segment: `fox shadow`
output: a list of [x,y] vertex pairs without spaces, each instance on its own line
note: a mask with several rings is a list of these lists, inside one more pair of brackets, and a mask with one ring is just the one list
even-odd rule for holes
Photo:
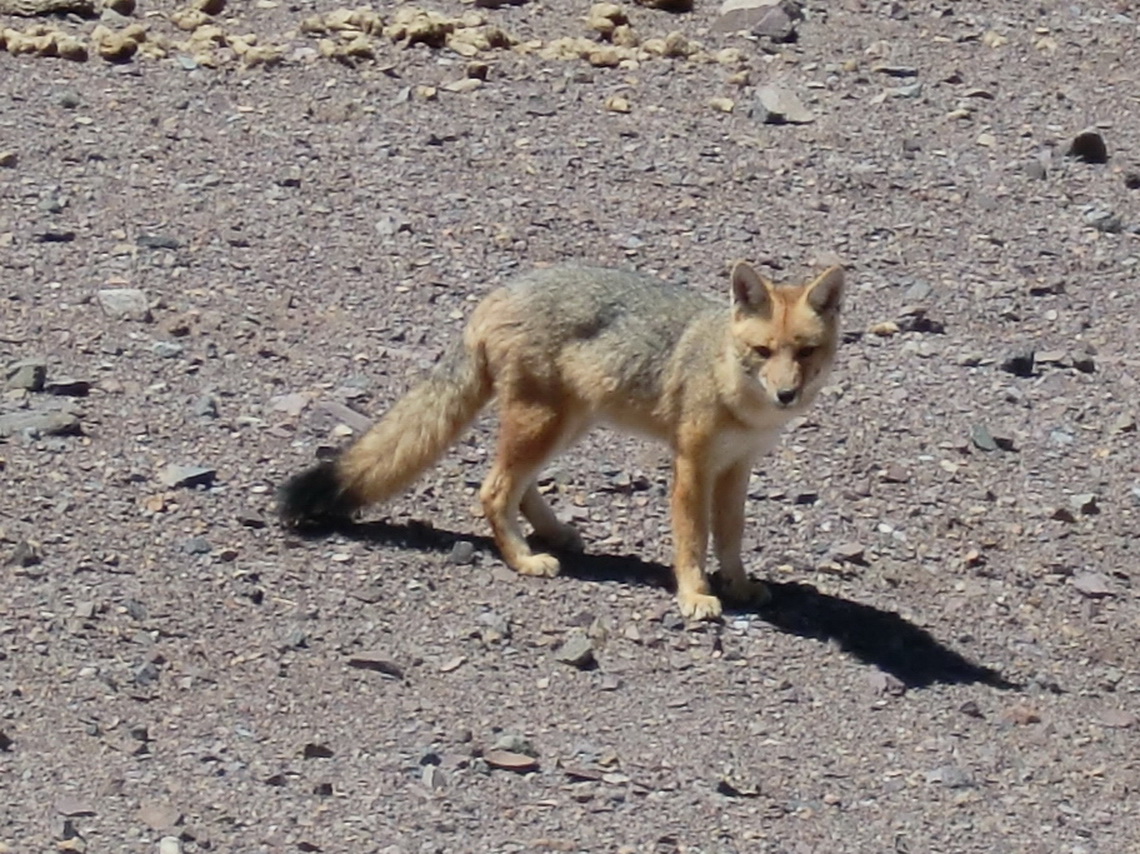
[[[1020,687],[996,670],[972,661],[897,613],[824,593],[803,582],[768,582],[773,599],[756,610],[726,606],[728,614],[753,614],[782,632],[826,643],[835,643],[843,652],[900,680],[908,688],[922,688],[937,684],[981,684],[1005,690]],[[349,539],[425,551],[448,552],[462,540],[493,555],[496,551],[492,538],[454,532],[418,522],[396,523],[385,521],[351,522],[337,520],[324,527],[301,533],[306,536],[319,536],[334,532]],[[580,580],[656,587],[671,591],[675,590],[671,567],[629,555],[561,553],[562,575]]]

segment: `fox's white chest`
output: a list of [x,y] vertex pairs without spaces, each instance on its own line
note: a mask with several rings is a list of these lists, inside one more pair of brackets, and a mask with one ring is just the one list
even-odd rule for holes
[[710,450],[710,466],[717,473],[746,460],[751,461],[771,450],[777,442],[782,428],[788,419],[783,419],[774,423],[748,429],[728,429],[716,437]]

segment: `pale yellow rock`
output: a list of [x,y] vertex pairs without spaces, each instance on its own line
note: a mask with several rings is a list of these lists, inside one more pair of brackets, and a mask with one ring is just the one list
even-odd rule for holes
[[192,31],[207,24],[210,20],[210,16],[201,10],[187,9],[189,10],[176,10],[170,13],[169,18],[176,27],[185,31]]
[[743,61],[744,57],[742,52],[739,48],[729,47],[716,52],[714,55],[715,60],[722,65],[738,65]]
[[283,50],[280,46],[272,45],[258,45],[250,48],[242,58],[243,65],[247,67],[271,66],[283,61]]
[[442,88],[448,92],[457,93],[465,93],[474,91],[484,85],[484,81],[477,78],[464,78],[445,84]]
[[693,46],[685,35],[678,31],[672,31],[665,37],[662,55],[669,58],[686,58],[696,52],[697,48]]
[[616,27],[611,34],[610,39],[613,44],[620,47],[637,47],[641,41],[630,25],[624,24]]
[[622,58],[616,49],[609,47],[600,47],[590,52],[587,58],[588,63],[595,67],[603,67],[610,68],[617,67]]
[[868,329],[869,333],[881,337],[889,337],[899,333],[900,327],[893,321],[882,321],[871,325]]
[[438,97],[438,91],[436,87],[425,85],[419,85],[415,87],[415,95],[421,100],[429,101],[434,100]]
[[65,35],[58,38],[56,44],[56,48],[59,56],[70,61],[83,62],[88,59],[88,52],[86,44],[77,38]]
[[621,113],[629,113],[631,110],[630,102],[624,96],[618,95],[612,95],[607,97],[604,103],[605,108],[609,111]]
[[727,113],[733,112],[735,108],[735,101],[731,98],[720,96],[715,96],[708,101],[710,107],[720,112]]

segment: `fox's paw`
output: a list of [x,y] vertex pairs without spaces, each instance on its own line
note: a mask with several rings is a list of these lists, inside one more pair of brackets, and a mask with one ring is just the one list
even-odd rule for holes
[[558,575],[560,571],[560,562],[552,555],[539,553],[520,558],[514,567],[519,574],[542,577],[553,577]]
[[727,598],[735,604],[753,606],[763,606],[772,600],[771,590],[764,582],[751,579],[745,576],[739,577],[726,581],[724,592]]
[[694,620],[716,620],[722,615],[722,605],[719,599],[713,595],[690,592],[678,592],[677,599],[679,609],[683,617]]

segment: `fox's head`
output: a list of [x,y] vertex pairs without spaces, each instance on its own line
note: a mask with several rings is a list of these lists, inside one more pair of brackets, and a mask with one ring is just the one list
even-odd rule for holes
[[784,409],[808,404],[819,390],[834,359],[839,339],[839,314],[843,290],[844,272],[841,267],[831,267],[814,280],[803,285],[776,285],[764,278],[747,262],[737,262],[731,273],[733,302],[731,336],[744,375],[756,382],[768,402]]

